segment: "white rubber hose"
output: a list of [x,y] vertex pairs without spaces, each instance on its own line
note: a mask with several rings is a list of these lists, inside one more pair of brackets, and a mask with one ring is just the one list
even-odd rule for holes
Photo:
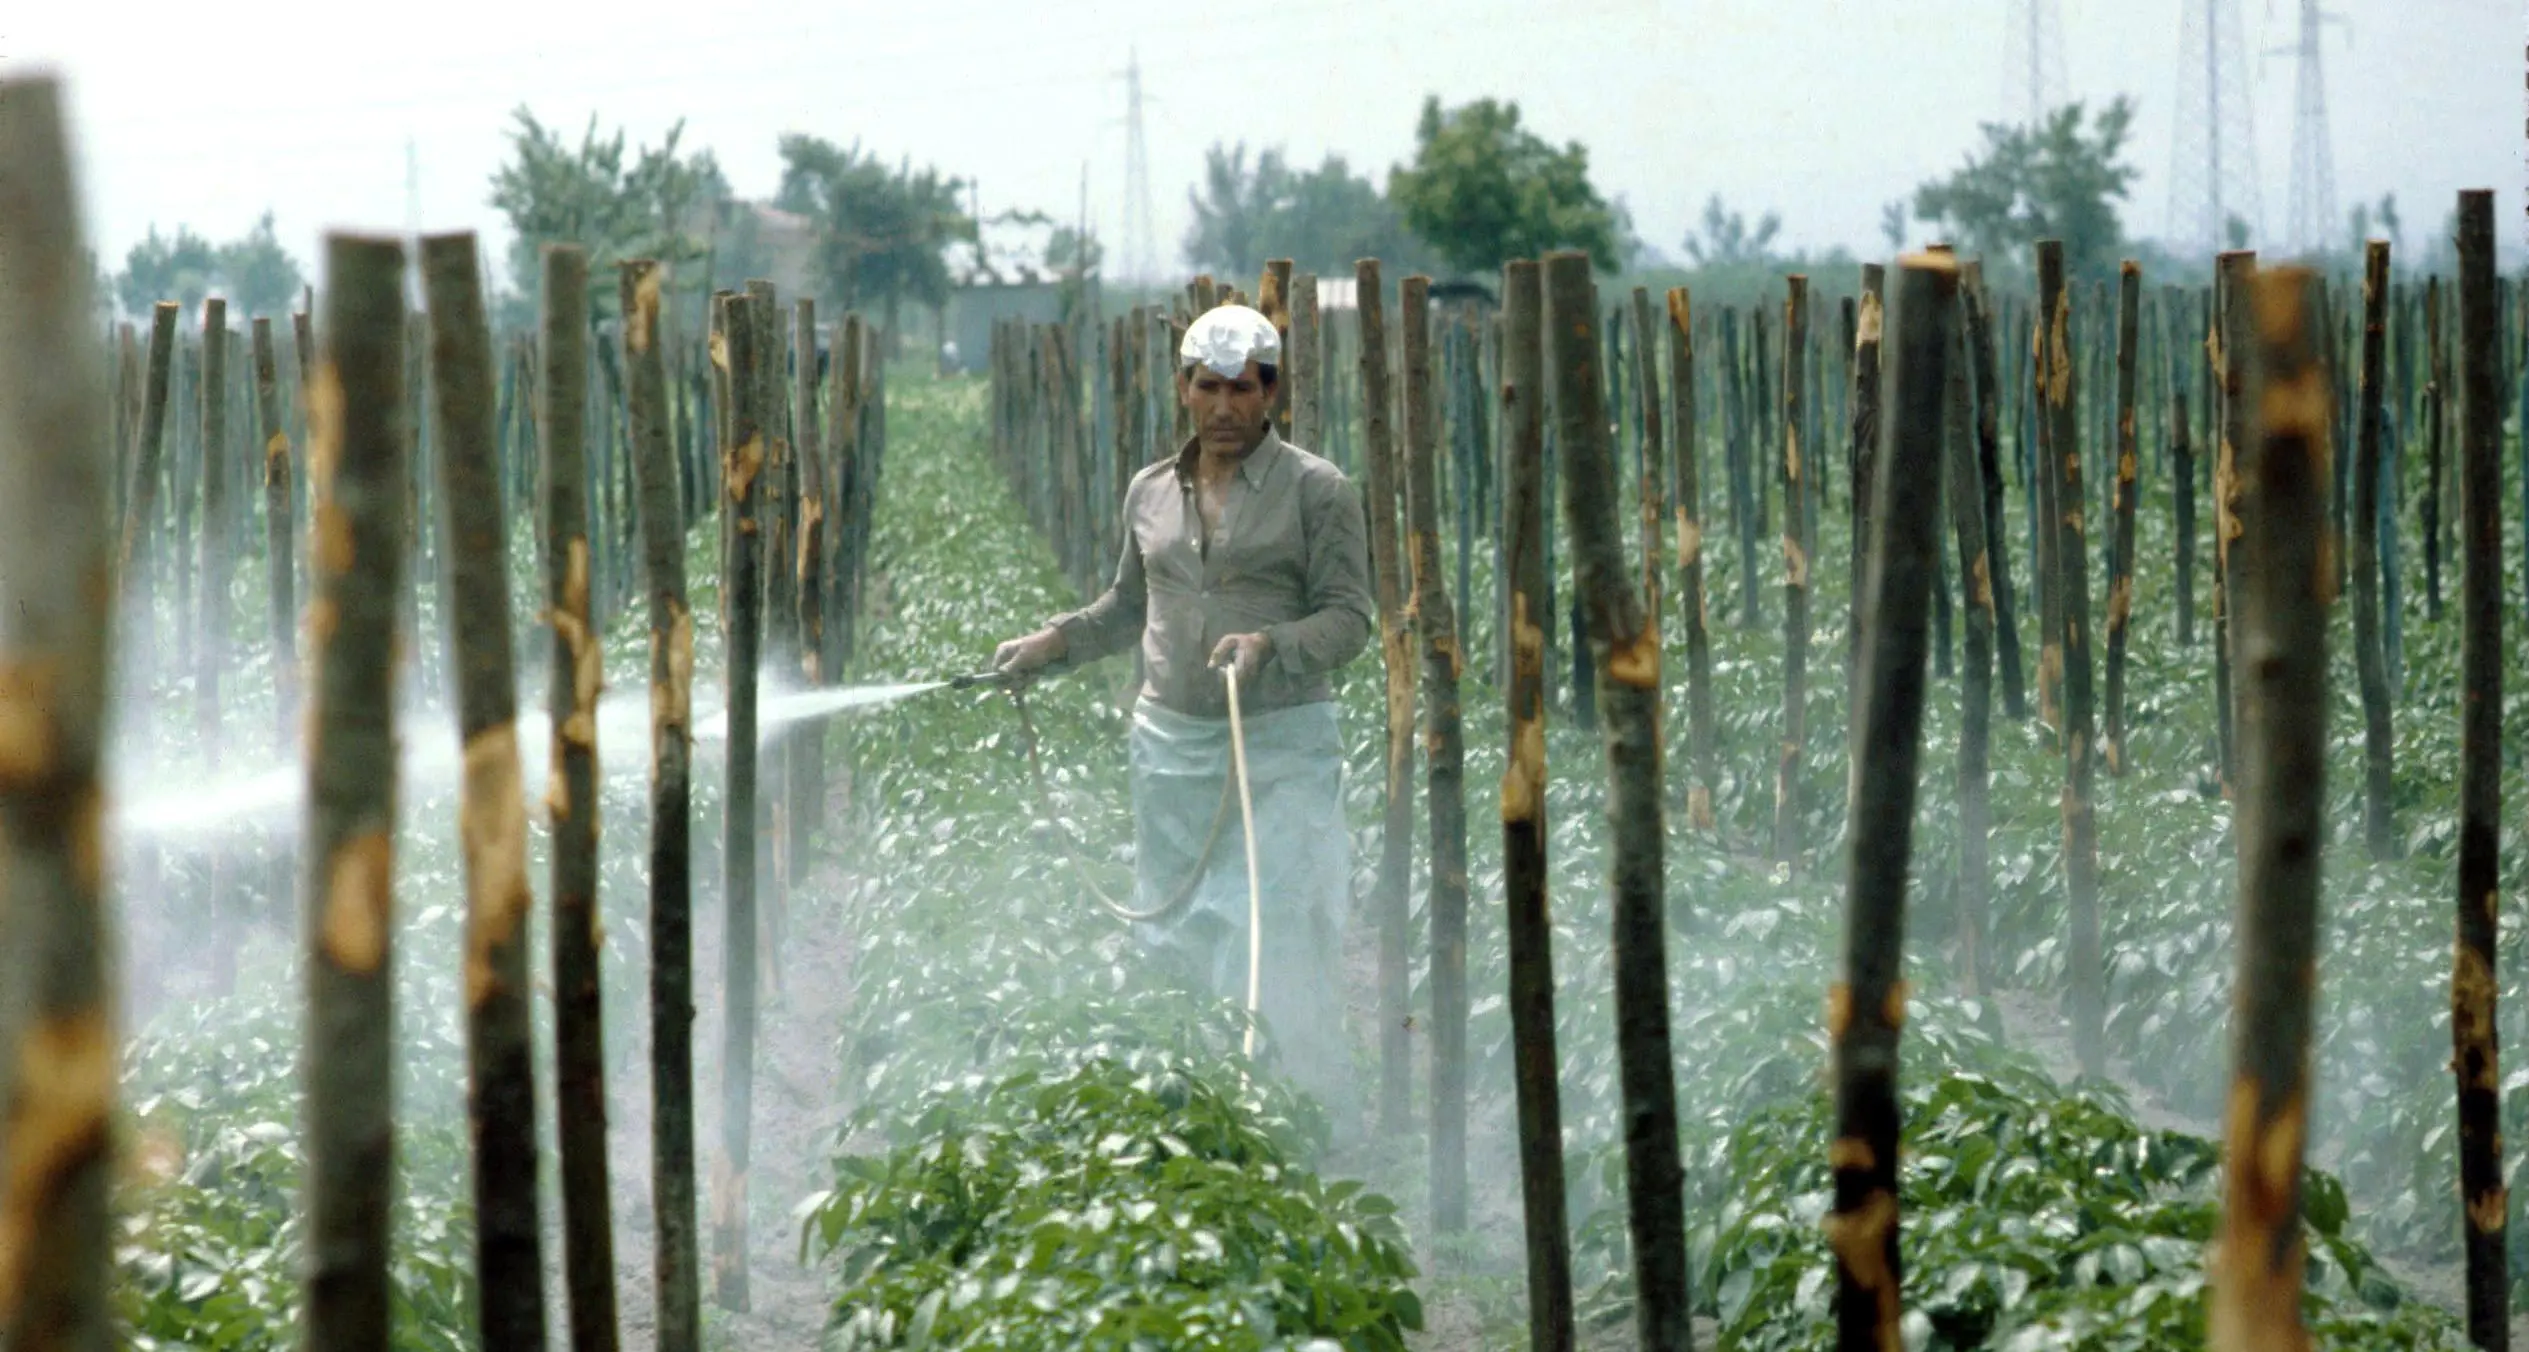
[[1226,670],[1232,763],[1242,817],[1249,900],[1248,977],[1245,1004],[1250,1017],[1242,1045],[1242,1054],[1252,1060],[1256,1017],[1260,1007],[1261,958],[1261,911],[1258,848],[1254,832],[1254,818],[1244,746],[1237,671],[1234,662]]

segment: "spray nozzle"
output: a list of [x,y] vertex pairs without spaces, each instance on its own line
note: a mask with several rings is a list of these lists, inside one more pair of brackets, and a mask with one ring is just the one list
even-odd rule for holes
[[951,689],[956,690],[1008,688],[1022,680],[1023,673],[1004,670],[991,670],[956,676],[949,679],[948,684]]

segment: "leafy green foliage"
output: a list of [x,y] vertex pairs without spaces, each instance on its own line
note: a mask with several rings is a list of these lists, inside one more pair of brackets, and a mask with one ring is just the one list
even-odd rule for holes
[[899,305],[908,298],[935,307],[946,304],[950,283],[946,252],[952,243],[975,238],[976,225],[963,208],[964,181],[927,166],[917,172],[908,161],[891,169],[857,145],[839,146],[822,138],[794,133],[779,138],[783,172],[775,204],[815,221],[814,269],[826,303],[843,310],[880,306],[892,333]]
[[845,1286],[826,1345],[830,1352],[909,1346],[956,1348],[1266,1348],[1303,1336],[1333,1337],[1349,1348],[1402,1350],[1404,1331],[1420,1327],[1420,1304],[1406,1283],[1415,1274],[1390,1204],[1350,1183],[1321,1186],[1215,1077],[1225,1074],[1216,1059],[1171,1058],[1142,1070],[1099,1059],[1055,1080],[1031,1072],[932,1100],[899,1147],[883,1159],[844,1158],[837,1189],[808,1210],[809,1239],[837,1255]]
[[1203,179],[1187,193],[1193,216],[1182,250],[1187,264],[1241,281],[1259,275],[1270,257],[1289,257],[1297,270],[1328,276],[1349,275],[1356,259],[1377,258],[1400,275],[1419,267],[1427,250],[1406,228],[1397,208],[1366,176],[1355,174],[1343,156],[1330,154],[1313,171],[1293,167],[1279,146],[1261,149],[1250,166],[1247,145],[1215,143],[1207,149]]
[[191,315],[213,291],[226,294],[234,319],[287,314],[305,282],[297,262],[280,246],[275,233],[273,212],[266,211],[246,236],[216,247],[187,227],[179,226],[172,237],[162,237],[154,228],[127,252],[124,269],[112,280],[113,294],[127,313],[143,317],[158,300],[175,300]]
[[514,298],[530,308],[506,316],[514,324],[531,320],[533,299],[541,293],[540,249],[550,243],[577,243],[588,252],[592,311],[600,315],[612,313],[617,290],[610,282],[618,261],[650,257],[674,265],[703,257],[703,243],[690,232],[695,212],[725,194],[725,183],[709,151],[679,154],[683,122],[673,124],[658,147],[640,146],[628,160],[625,131],[601,138],[593,114],[575,147],[522,106],[514,111],[509,156],[492,174],[490,204],[504,214],[514,233],[507,259]]
[[1587,251],[1599,269],[1612,272],[1619,264],[1616,222],[1610,207],[1589,180],[1587,150],[1576,140],[1558,149],[1522,126],[1518,104],[1487,98],[1444,111],[1436,95],[1426,100],[1417,128],[1415,160],[1391,173],[1389,190],[1407,225],[1460,274],[1495,276],[1504,262],[1560,249]]
[[2077,275],[2105,275],[2114,268],[2124,233],[2114,203],[2126,196],[2138,171],[2122,159],[2135,110],[2131,100],[2121,95],[2090,119],[2079,102],[2051,111],[2040,125],[1984,124],[1985,147],[1949,176],[1918,187],[1913,206],[1918,219],[1948,226],[1962,254],[1981,253],[1996,261],[2024,261],[2037,239],[2063,240],[2068,270]]

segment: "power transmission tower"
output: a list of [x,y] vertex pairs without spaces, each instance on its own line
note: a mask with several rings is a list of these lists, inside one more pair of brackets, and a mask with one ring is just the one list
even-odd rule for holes
[[1117,275],[1135,282],[1149,282],[1159,276],[1144,124],[1144,96],[1136,49],[1131,55],[1123,76],[1127,87],[1127,115],[1125,195]]
[[2010,0],[2006,25],[2003,83],[2007,120],[2034,127],[2042,123],[2047,112],[2069,101],[2058,0]]
[[2246,243],[2253,247],[2262,229],[2252,107],[2237,0],[2184,0],[2178,60],[2168,232],[2172,247],[2206,254],[2229,246],[2233,218],[2245,226]]
[[2331,247],[2338,229],[2332,162],[2332,147],[2322,69],[2320,35],[2325,23],[2345,24],[2341,15],[2321,10],[2316,0],[2301,0],[2298,38],[2292,47],[2271,49],[2266,55],[2292,55],[2297,61],[2297,79],[2292,162],[2288,204],[2290,245],[2297,253],[2314,255]]

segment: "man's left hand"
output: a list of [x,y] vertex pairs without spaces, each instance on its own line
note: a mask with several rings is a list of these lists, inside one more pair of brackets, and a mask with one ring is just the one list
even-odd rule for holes
[[1209,665],[1214,668],[1234,667],[1241,690],[1251,689],[1271,651],[1271,640],[1262,632],[1253,633],[1228,635],[1221,639],[1211,654]]

